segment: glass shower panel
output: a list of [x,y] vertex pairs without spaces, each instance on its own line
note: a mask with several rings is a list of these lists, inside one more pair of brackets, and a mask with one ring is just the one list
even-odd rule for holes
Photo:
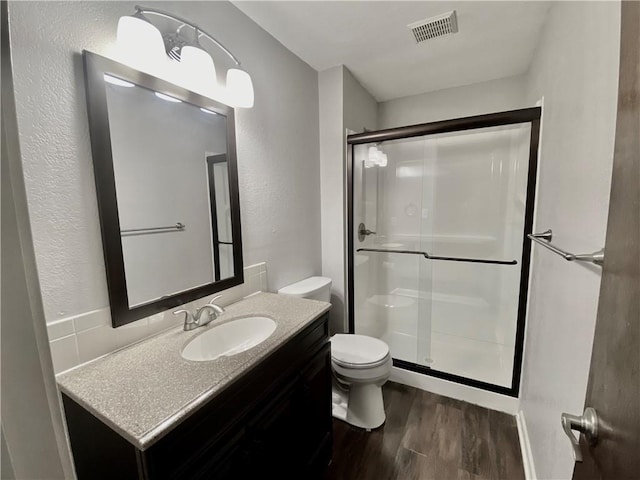
[[512,379],[519,297],[529,151],[530,127],[528,123],[457,132],[426,137],[425,171],[432,171],[434,181],[424,187],[430,191],[424,195],[423,212],[428,220],[423,222],[422,248],[432,255],[486,261],[515,261],[515,265],[444,260],[427,260],[422,267],[426,272],[420,276],[424,283],[421,289],[431,291],[430,313],[420,312],[420,323],[425,323],[421,330],[430,332],[430,356],[420,355],[417,363],[439,371],[492,384],[509,387]]
[[511,387],[518,313],[529,152],[530,123],[523,123],[387,141],[377,144],[353,145],[354,313],[354,332],[381,338],[389,344],[394,359],[447,374],[506,387]]
[[[355,332],[380,338],[389,344],[393,358],[414,363],[418,361],[420,319],[431,312],[424,304],[430,300],[426,292],[420,292],[425,267],[422,263],[424,258],[418,253],[400,253],[399,251],[419,251],[421,243],[424,166],[424,139],[391,142],[383,145],[357,145],[354,149],[353,173],[354,215],[354,296]],[[386,157],[386,165],[380,165],[372,161],[372,148],[384,153]],[[358,231],[362,228],[361,222],[365,229],[376,233],[358,237]],[[424,338],[429,339],[429,332],[424,332]]]

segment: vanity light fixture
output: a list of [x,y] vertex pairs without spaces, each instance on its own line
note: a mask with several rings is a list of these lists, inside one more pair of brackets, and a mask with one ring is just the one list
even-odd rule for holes
[[[118,23],[117,40],[122,60],[134,67],[178,84],[200,94],[238,108],[252,108],[254,103],[254,91],[250,75],[241,68],[240,61],[225,47],[211,35],[187,20],[159,9],[135,5],[135,14],[121,17]],[[211,56],[200,44],[201,38],[205,38],[222,50],[233,61],[234,66],[226,72],[226,84],[223,88],[217,81],[215,65]],[[175,31],[164,35],[144,14],[156,15],[173,21],[179,24]]]
[[109,83],[118,86],[130,88],[136,86],[132,83],[113,76],[106,74],[104,74],[104,80]]
[[169,102],[178,103],[182,103],[182,101],[171,96],[158,92],[154,92],[157,97],[161,99]]

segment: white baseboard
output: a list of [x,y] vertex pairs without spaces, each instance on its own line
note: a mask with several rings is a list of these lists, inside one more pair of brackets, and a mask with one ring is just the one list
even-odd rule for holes
[[526,480],[536,480],[536,476],[532,452],[525,419],[524,413],[521,409],[516,415],[516,419],[519,438],[525,475]]
[[441,379],[399,368],[393,367],[390,379],[391,381],[411,386],[416,388],[481,406],[493,410],[515,415],[519,412],[519,399],[499,394]]

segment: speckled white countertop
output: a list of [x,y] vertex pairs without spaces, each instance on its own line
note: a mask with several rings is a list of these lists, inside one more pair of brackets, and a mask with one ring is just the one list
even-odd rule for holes
[[[186,418],[195,410],[237,380],[296,333],[329,310],[329,303],[266,293],[259,293],[227,307],[225,313],[209,325],[187,332],[178,327],[88,363],[59,376],[58,380],[61,390],[123,436],[140,450],[145,450]],[[267,316],[276,321],[277,327],[273,334],[262,343],[242,353],[229,357],[222,357],[212,361],[196,362],[183,359],[180,353],[185,344],[194,337],[220,324],[235,319],[254,315]]]

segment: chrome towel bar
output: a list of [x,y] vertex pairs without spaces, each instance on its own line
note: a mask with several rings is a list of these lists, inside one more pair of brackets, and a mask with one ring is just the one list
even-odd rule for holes
[[423,251],[407,250],[382,249],[372,248],[360,248],[355,251],[358,252],[363,252],[361,251],[388,253],[411,254],[421,255],[430,260],[454,261],[461,262],[508,265],[516,265],[518,261],[514,260],[506,261],[499,260],[481,259],[461,257],[457,257],[435,256]]
[[184,230],[187,227],[182,223],[178,221],[175,225],[156,227],[152,227],[133,229],[127,229],[121,230],[121,234],[126,234],[145,233],[143,232],[152,233],[150,232],[157,233],[161,233],[165,231],[171,231],[175,230],[180,231]]
[[528,234],[527,237],[534,242],[539,244],[564,258],[566,261],[574,261],[589,262],[602,267],[604,260],[604,248],[592,253],[586,254],[574,254],[566,251],[552,244],[552,230],[549,229],[544,232],[535,234]]

